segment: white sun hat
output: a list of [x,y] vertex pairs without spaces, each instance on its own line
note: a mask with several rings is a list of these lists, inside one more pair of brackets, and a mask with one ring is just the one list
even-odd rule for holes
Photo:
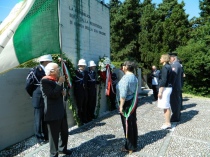
[[48,55],[44,55],[39,58],[39,62],[47,61],[51,61],[52,63],[53,60],[51,55],[49,53]]
[[82,65],[86,66],[87,65],[85,60],[84,59],[80,59],[78,62],[78,65]]
[[92,59],[90,62],[89,60],[88,67],[90,67],[96,66],[95,62],[93,60]]

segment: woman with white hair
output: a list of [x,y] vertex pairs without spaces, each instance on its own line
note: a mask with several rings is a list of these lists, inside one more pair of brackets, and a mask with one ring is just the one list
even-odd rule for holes
[[66,94],[66,92],[62,85],[65,81],[65,77],[64,76],[60,76],[60,69],[57,63],[50,63],[45,67],[46,77],[45,75],[41,81],[41,88],[45,104],[44,113],[44,118],[47,124],[49,136],[50,154],[51,157],[58,157],[58,153],[60,153],[69,155],[73,152],[71,150],[67,150],[68,134],[68,128],[67,119],[66,108],[63,102],[63,98]]

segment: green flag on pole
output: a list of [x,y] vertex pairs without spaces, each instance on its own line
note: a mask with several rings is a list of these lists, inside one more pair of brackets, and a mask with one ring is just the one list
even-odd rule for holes
[[59,38],[59,25],[58,4],[58,0],[24,0],[26,1],[21,1],[18,7],[19,11],[16,18],[13,17],[13,20],[6,25],[4,29],[0,34],[0,73],[15,67],[16,66],[27,61],[38,57],[45,54],[60,54],[61,52]]

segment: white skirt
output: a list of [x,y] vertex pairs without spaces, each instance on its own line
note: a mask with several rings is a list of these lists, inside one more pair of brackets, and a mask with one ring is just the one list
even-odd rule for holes
[[170,108],[170,96],[172,91],[172,87],[168,87],[164,88],[162,95],[162,97],[160,100],[158,97],[158,105],[157,106],[162,109],[166,109]]

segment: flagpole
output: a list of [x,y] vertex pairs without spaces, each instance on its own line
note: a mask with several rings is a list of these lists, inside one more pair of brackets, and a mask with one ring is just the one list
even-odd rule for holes
[[61,64],[61,75],[63,75],[63,56],[62,51],[63,53],[62,48],[62,27],[63,27],[61,23],[61,11],[60,7],[61,9],[60,0],[58,0],[58,10],[59,24],[59,30],[60,42],[60,46],[61,54],[60,52]]

